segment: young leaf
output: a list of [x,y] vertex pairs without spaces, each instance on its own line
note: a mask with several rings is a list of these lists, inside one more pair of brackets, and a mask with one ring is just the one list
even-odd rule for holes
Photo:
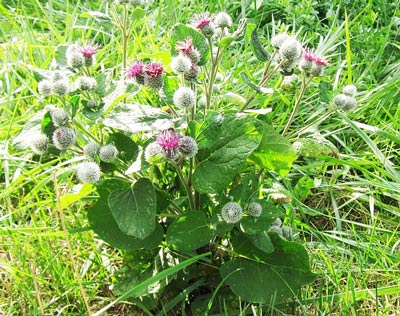
[[108,198],[108,204],[112,214],[117,224],[121,231],[128,235],[141,239],[148,237],[155,230],[156,201],[156,197],[154,189],[151,182],[146,178],[140,178],[131,188],[125,189],[119,189],[111,192]]
[[251,41],[250,41],[252,49],[255,55],[260,61],[265,62],[269,60],[271,56],[270,55],[265,49],[261,43],[260,43],[256,29],[254,29],[251,34]]
[[168,230],[166,235],[166,239],[167,243],[173,245],[179,250],[188,251],[193,250],[202,246],[208,243],[212,236],[212,232],[208,224],[206,215],[203,212],[191,211],[190,212],[186,212],[174,221],[170,226]]
[[263,136],[260,145],[254,152],[250,158],[257,164],[266,169],[276,171],[279,175],[283,177],[289,172],[293,162],[297,159],[296,152],[295,152],[290,142],[285,138],[279,135],[270,125],[264,124],[263,127]]

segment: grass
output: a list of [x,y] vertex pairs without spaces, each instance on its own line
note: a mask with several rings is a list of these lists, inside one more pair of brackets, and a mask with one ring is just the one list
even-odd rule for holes
[[[318,43],[323,35],[332,61],[327,74],[334,78],[333,89],[337,91],[346,84],[353,83],[359,87],[359,108],[347,116],[332,113],[319,122],[318,131],[338,147],[341,155],[320,160],[297,161],[285,184],[294,199],[286,208],[297,228],[298,239],[304,242],[310,254],[313,269],[319,276],[314,283],[304,287],[294,304],[284,307],[269,307],[240,303],[239,310],[226,306],[222,310],[228,315],[396,315],[400,309],[400,201],[400,177],[399,173],[400,131],[399,15],[399,3],[395,1],[363,1],[359,4],[336,0],[323,2],[281,0],[259,6],[257,1],[180,1],[160,0],[146,6],[147,17],[133,28],[134,40],[129,42],[129,61],[139,54],[146,55],[169,50],[168,37],[170,28],[177,22],[187,23],[192,13],[226,8],[236,20],[245,15],[264,30],[262,37],[265,41],[279,25],[299,33],[312,43]],[[118,32],[99,18],[97,22],[81,13],[106,10],[108,1],[29,1],[4,1],[0,8],[0,57],[1,61],[0,134],[1,165],[0,220],[0,315],[132,315],[134,309],[138,315],[156,315],[146,308],[146,304],[115,296],[109,287],[117,278],[116,272],[130,255],[111,248],[96,238],[88,226],[85,207],[90,201],[83,200],[61,207],[60,200],[73,187],[74,179],[69,168],[73,161],[56,159],[48,161],[37,160],[28,150],[13,147],[13,140],[26,123],[43,105],[37,91],[37,82],[28,66],[46,69],[51,65],[57,46],[88,38],[103,45],[98,58],[108,68],[121,64],[120,54],[111,54],[120,48],[121,39]],[[316,120],[324,114],[324,108],[314,102],[315,96],[311,95],[300,107],[289,134],[295,140],[299,130],[314,127]],[[236,78],[241,70],[253,73],[256,64],[249,50],[244,46],[234,48],[231,56],[242,54],[243,60],[227,57],[222,70]],[[267,100],[257,98],[253,105],[273,107],[274,125],[282,129],[290,113],[278,95]],[[185,294],[164,302],[164,311],[158,315],[185,315]],[[234,91],[244,95],[248,92],[244,84],[238,81]],[[140,95],[140,101],[151,102],[152,95]],[[222,89],[230,92],[234,83],[226,82]],[[186,291],[196,291],[200,284]]]

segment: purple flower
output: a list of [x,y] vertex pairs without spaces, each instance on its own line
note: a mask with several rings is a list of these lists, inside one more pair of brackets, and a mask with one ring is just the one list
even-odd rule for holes
[[87,44],[83,46],[80,49],[81,54],[85,57],[89,58],[96,54],[98,46],[97,44],[95,45]]
[[175,133],[173,129],[163,130],[158,136],[157,139],[157,143],[166,151],[170,153],[179,147],[180,139],[180,137],[176,134]]
[[162,75],[164,70],[164,69],[161,64],[152,62],[144,66],[144,71],[146,74],[147,75],[153,77],[158,77]]
[[132,78],[134,79],[138,77],[139,76],[143,76],[143,70],[144,66],[143,62],[139,61],[133,63],[128,67],[127,72],[127,78],[131,79]]

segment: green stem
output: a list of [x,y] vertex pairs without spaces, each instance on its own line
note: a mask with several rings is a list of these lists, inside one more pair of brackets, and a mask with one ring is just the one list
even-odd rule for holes
[[128,11],[127,5],[124,5],[124,14],[123,23],[121,26],[122,33],[123,39],[122,37],[123,45],[123,54],[122,58],[123,66],[123,70],[127,69],[126,68],[127,62],[127,45],[129,37],[129,32],[127,32]]
[[185,177],[180,167],[175,161],[171,161],[171,162],[175,168],[176,171],[179,177],[181,182],[185,189],[188,197],[191,210],[195,210],[195,205],[194,200],[193,193],[190,187],[189,186],[188,181]]
[[282,136],[285,136],[293,120],[298,107],[306,89],[306,88],[311,81],[312,81],[313,77],[310,77],[310,78],[307,82],[306,79],[303,75],[302,77],[302,83],[300,91],[295,101],[295,103],[292,111],[288,121],[286,124],[284,129],[282,133]]

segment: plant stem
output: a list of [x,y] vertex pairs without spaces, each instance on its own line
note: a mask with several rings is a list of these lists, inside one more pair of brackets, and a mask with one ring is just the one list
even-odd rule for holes
[[175,161],[171,161],[171,162],[174,166],[177,173],[179,177],[181,182],[185,189],[188,197],[191,210],[195,210],[195,205],[194,200],[193,193],[188,183],[188,181],[185,177],[180,167]]
[[306,79],[303,75],[302,77],[302,83],[300,91],[295,101],[295,103],[292,111],[288,121],[286,124],[284,129],[282,133],[282,136],[285,136],[293,120],[298,107],[303,96],[306,88],[311,81],[312,81],[313,77],[310,77],[308,81],[306,81]]
[[123,63],[123,70],[127,69],[126,68],[127,62],[127,45],[129,37],[129,32],[127,32],[127,26],[128,14],[128,10],[127,5],[124,5],[124,12],[123,23],[121,26],[122,33],[123,49],[122,61]]

